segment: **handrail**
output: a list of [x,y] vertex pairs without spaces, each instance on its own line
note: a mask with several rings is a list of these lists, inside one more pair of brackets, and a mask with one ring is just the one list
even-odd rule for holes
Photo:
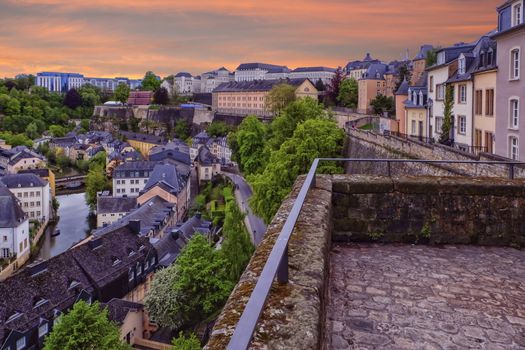
[[313,186],[315,186],[315,176],[319,162],[325,161],[387,163],[388,173],[390,177],[391,162],[392,163],[466,164],[508,165],[508,175],[509,179],[514,179],[514,167],[517,165],[525,165],[525,162],[513,161],[478,161],[399,159],[368,159],[346,158],[316,158],[313,162],[304,182],[281,231],[274,245],[253,291],[237,324],[234,332],[227,347],[228,350],[240,350],[247,349],[251,341],[254,332],[267,300],[271,287],[276,276],[279,283],[288,283],[288,243],[309,190]]

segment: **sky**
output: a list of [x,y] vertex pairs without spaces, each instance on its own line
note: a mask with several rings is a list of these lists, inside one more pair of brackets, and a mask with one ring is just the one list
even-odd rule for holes
[[496,8],[504,0],[401,0],[125,0],[0,0],[0,77],[11,77],[20,73],[36,73],[42,71],[78,72],[90,77],[106,77],[127,76],[131,78],[141,78],[149,69],[162,77],[182,71],[198,74],[224,66],[233,71],[241,62],[260,62],[286,65],[292,69],[301,66],[344,66],[348,61],[363,58],[368,51],[374,57],[385,61],[405,58],[407,48],[412,58],[421,44],[445,46],[461,41],[470,42],[496,27],[497,17]]

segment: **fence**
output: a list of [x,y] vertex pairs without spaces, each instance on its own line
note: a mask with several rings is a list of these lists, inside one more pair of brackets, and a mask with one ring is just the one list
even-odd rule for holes
[[228,350],[238,350],[247,349],[250,343],[257,324],[265,306],[271,287],[276,276],[279,283],[288,283],[288,244],[294,228],[309,190],[315,185],[315,175],[320,161],[368,162],[379,162],[387,164],[388,172],[389,177],[392,163],[400,163],[455,164],[459,163],[476,165],[479,164],[494,164],[507,165],[508,169],[508,179],[514,179],[514,167],[517,165],[525,165],[525,163],[512,161],[467,161],[433,160],[387,159],[344,159],[322,158],[320,159],[315,159],[309,171],[285,223],[267,260],[255,287],[249,299],[227,347]]

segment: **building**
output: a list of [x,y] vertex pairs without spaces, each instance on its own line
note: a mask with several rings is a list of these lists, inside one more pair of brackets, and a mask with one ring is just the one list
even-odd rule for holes
[[262,63],[243,63],[238,66],[234,73],[236,83],[237,82],[242,82],[258,80],[268,80],[283,79],[287,78],[290,71],[286,66],[282,66],[270,64]]
[[50,203],[51,199],[50,194],[50,188],[49,183],[43,180],[35,174],[11,174],[0,178],[0,183],[6,186],[16,197],[21,203],[22,210],[25,212],[30,220],[48,221],[50,215]]
[[175,89],[178,94],[185,95],[190,95],[194,93],[194,79],[192,75],[190,73],[186,72],[180,72],[175,75],[174,83],[175,81]]
[[157,162],[147,161],[141,161],[137,162],[126,162],[117,166],[113,172],[113,197],[138,197],[140,192],[144,187],[148,181],[153,170]]
[[317,100],[318,92],[313,83],[308,79],[284,79],[280,80],[267,80],[239,81],[222,84],[213,91],[213,102],[212,107],[214,111],[223,114],[240,116],[255,115],[262,117],[269,117],[273,116],[273,112],[266,107],[266,99],[268,94],[273,87],[280,84],[288,84],[294,86],[297,98],[306,97],[310,97]]
[[11,193],[7,187],[0,186],[0,259],[9,259],[17,257],[19,259],[29,254],[31,245],[29,234],[29,222],[27,214],[22,209],[20,203],[15,196]]
[[525,92],[523,80],[524,76],[525,60],[524,56],[525,44],[524,0],[505,1],[497,10],[499,15],[498,24],[498,32],[492,37],[497,43],[497,61],[498,65],[497,80],[497,90],[495,106],[496,114],[496,154],[513,159],[521,161],[525,160],[525,130],[522,126],[521,117],[525,116]]
[[222,165],[231,164],[231,160],[232,152],[228,144],[227,137],[209,137],[206,131],[202,131],[193,138],[192,146],[190,148],[190,158],[193,163],[196,158],[201,147],[207,146],[211,153],[218,158]]
[[132,147],[139,151],[144,157],[147,157],[149,153],[152,148],[159,145],[163,145],[165,142],[164,138],[160,136],[154,136],[156,135],[137,133],[124,131],[120,131],[120,133]]
[[11,151],[14,151],[7,164],[7,172],[12,174],[17,173],[22,170],[33,169],[44,167],[46,164],[43,156],[25,147],[16,152],[14,147]]
[[197,177],[199,182],[205,181],[209,181],[213,179],[213,177],[221,173],[221,169],[220,160],[214,155],[210,151],[207,146],[202,146],[199,150],[197,157],[195,161],[197,172]]
[[73,88],[77,89],[83,86],[84,82],[84,77],[82,74],[74,73],[45,72],[41,72],[36,75],[35,85],[46,88],[51,92],[64,93]]
[[379,64],[383,63],[379,60],[375,59],[374,60],[368,52],[363,60],[358,60],[349,62],[344,68],[344,72],[348,78],[353,78],[358,81],[363,78],[372,64]]
[[97,228],[99,228],[110,225],[125,216],[135,208],[137,204],[137,197],[114,197],[103,193],[97,197]]
[[429,135],[431,134],[430,127],[427,122],[427,101],[428,97],[427,86],[427,80],[425,75],[420,77],[420,81],[413,86],[408,87],[407,95],[407,99],[404,103],[404,107],[406,116],[406,122],[404,123],[408,129],[407,134],[415,139],[423,141],[428,141]]
[[131,91],[128,98],[127,104],[132,106],[143,105],[149,105],[152,103],[153,97],[153,92],[151,91]]
[[38,176],[43,180],[48,182],[50,186],[51,194],[52,197],[55,197],[56,193],[56,189],[55,176],[54,172],[51,169],[47,168],[38,168],[36,169],[32,169],[22,170],[17,173],[22,174],[30,173]]
[[407,126],[406,124],[407,120],[406,111],[404,103],[408,98],[409,81],[405,78],[399,87],[395,94],[395,98],[396,118],[398,128],[397,132],[403,134],[407,134]]
[[413,59],[411,63],[411,69],[410,71],[411,75],[409,84],[413,86],[419,82],[426,69],[426,61],[428,53],[433,50],[433,46],[427,44],[421,46],[419,51],[417,55]]
[[145,323],[146,317],[143,304],[138,303],[116,298],[115,297],[101,307],[107,307],[108,311],[108,318],[119,326],[121,339],[124,343],[131,345],[135,344],[135,339],[139,338],[143,338],[144,333],[147,326]]
[[329,84],[331,80],[335,74],[336,70],[335,68],[331,68],[325,67],[319,66],[321,67],[299,67],[291,71],[287,76],[291,79],[308,79],[315,83],[320,79],[325,85]]
[[381,63],[371,64],[366,71],[358,81],[358,113],[367,114],[373,113],[370,103],[374,99],[379,95],[386,95],[386,90],[387,86],[385,76],[388,71],[388,65]]
[[142,79],[131,79],[124,77],[117,77],[115,78],[84,78],[84,84],[89,84],[99,88],[104,92],[109,93],[113,93],[120,84],[124,84],[129,86],[132,91],[140,87],[142,83]]
[[221,84],[230,82],[235,80],[234,72],[232,73],[224,67],[219,68],[219,69],[201,74],[200,79],[200,86],[199,93],[210,93]]

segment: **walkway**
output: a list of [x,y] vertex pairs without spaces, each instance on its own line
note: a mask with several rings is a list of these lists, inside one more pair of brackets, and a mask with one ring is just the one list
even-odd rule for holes
[[234,183],[239,188],[235,190],[235,194],[237,202],[240,208],[243,213],[247,213],[245,221],[247,227],[251,234],[252,240],[257,247],[263,238],[267,228],[262,219],[254,214],[253,213],[249,206],[249,200],[253,194],[250,187],[242,176],[236,174],[224,172],[224,175],[228,176]]
[[327,311],[327,336],[331,349],[481,349],[500,350],[525,349],[525,252],[508,248],[493,248],[466,246],[431,247],[400,245],[362,245],[334,245],[331,253],[328,306]]

